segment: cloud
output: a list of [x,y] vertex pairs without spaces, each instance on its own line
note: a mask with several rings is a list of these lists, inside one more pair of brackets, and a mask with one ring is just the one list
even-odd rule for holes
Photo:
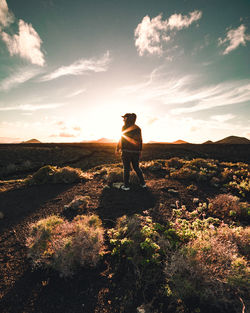
[[222,123],[232,119],[235,118],[235,115],[228,113],[230,114],[219,115],[211,116],[211,119]]
[[3,137],[0,137],[0,143],[16,143],[21,141],[21,139],[19,138]]
[[250,41],[250,35],[245,33],[246,29],[245,25],[241,24],[238,28],[229,30],[226,35],[226,38],[224,39],[219,38],[218,41],[218,45],[220,46],[226,44],[228,44],[227,48],[223,51],[223,55],[229,54],[229,53],[237,48],[241,45],[246,46],[246,42],[249,41]]
[[0,82],[0,90],[4,90],[6,91],[19,85],[26,82],[27,81],[38,75],[41,72],[37,69],[21,68],[20,68],[15,71],[17,72],[8,77]]
[[48,137],[60,137],[69,138],[76,137],[76,135],[74,134],[63,132],[59,134],[53,134]]
[[169,112],[175,115],[196,112],[204,110],[208,110],[217,107],[229,105],[234,105],[250,101],[250,79],[231,81],[208,85],[201,82],[200,76],[196,75],[184,75],[177,77],[161,68],[157,73],[154,70],[154,75],[150,74],[148,80],[145,82],[123,87],[118,90],[120,96],[129,96],[134,99],[139,103],[149,103],[162,106],[175,106]]
[[[8,6],[6,0],[0,0],[0,26],[2,25],[3,27],[7,27],[12,23],[13,23],[15,18],[14,17],[13,13],[9,11]],[[1,27],[0,28],[1,30]]]
[[111,60],[109,51],[107,51],[102,57],[98,59],[94,58],[88,59],[81,59],[68,66],[63,66],[59,68],[53,72],[41,78],[41,81],[48,81],[59,78],[59,77],[69,75],[81,75],[85,74],[89,72],[102,72],[107,71],[108,67],[109,64]]
[[76,137],[76,135],[75,134],[67,133],[63,132],[65,133],[61,133],[60,132],[59,137],[65,137],[69,138],[72,137]]
[[63,103],[52,103],[50,104],[46,104],[42,105],[28,104],[16,106],[8,107],[0,107],[0,111],[33,111],[49,109],[55,109],[64,105]]
[[67,98],[71,98],[79,95],[85,92],[87,90],[85,89],[80,89],[78,90],[77,90],[73,92],[68,95],[67,94]]
[[[159,15],[151,19],[148,15],[143,18],[140,24],[138,24],[136,28],[134,33],[135,37],[135,45],[140,56],[144,55],[145,53],[162,55],[163,51],[163,45],[171,40],[170,32],[170,31],[175,30],[180,30],[184,28],[188,28],[191,24],[198,20],[202,17],[202,12],[197,10],[192,12],[188,15],[176,14],[171,15],[169,19],[162,20],[162,14]],[[175,34],[171,34],[173,36]]]
[[204,110],[208,110],[217,107],[229,105],[233,105],[250,101],[250,80],[242,80],[238,81],[224,82],[216,85],[208,86],[203,87],[199,89],[189,90],[189,96],[187,92],[185,97],[185,93],[182,94],[183,102],[187,106],[177,108],[172,110],[171,113],[175,114],[190,113]]
[[190,13],[189,12],[189,16],[184,16],[180,14],[174,14],[169,18],[168,22],[168,26],[171,30],[177,28],[175,29],[179,30],[183,28],[187,28],[194,22],[198,20],[202,17],[202,12],[197,10]]
[[31,24],[28,24],[22,20],[19,20],[19,33],[12,36],[5,32],[1,32],[1,37],[7,46],[8,49],[11,56],[18,55],[36,65],[43,66],[45,63],[44,55],[41,50],[42,41],[38,34],[32,26]]

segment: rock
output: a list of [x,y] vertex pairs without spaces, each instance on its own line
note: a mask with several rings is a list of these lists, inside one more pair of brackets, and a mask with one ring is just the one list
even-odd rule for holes
[[110,186],[108,185],[106,185],[102,188],[105,190],[106,189],[110,189]]
[[194,204],[198,204],[199,202],[199,198],[193,198],[193,202]]
[[176,208],[176,205],[175,204],[171,204],[170,207],[174,209]]
[[113,188],[120,189],[123,184],[122,182],[117,182],[112,184]]
[[3,219],[4,217],[4,213],[0,211],[0,219]]
[[89,197],[89,196],[76,195],[74,199],[67,205],[64,206],[64,208],[65,210],[72,209],[74,210],[86,208],[86,207],[88,204],[90,198]]
[[146,304],[147,305],[143,304],[141,306],[137,307],[137,313],[150,313],[151,312],[150,307],[150,306]]
[[178,191],[173,189],[169,189],[168,192],[169,193],[173,195],[177,195],[180,193]]

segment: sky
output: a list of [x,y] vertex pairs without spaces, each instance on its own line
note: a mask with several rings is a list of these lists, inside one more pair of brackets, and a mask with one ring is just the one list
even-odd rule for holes
[[137,114],[137,125],[141,127],[144,142],[155,141],[171,142],[179,139],[194,143],[201,143],[209,140],[216,141],[231,135],[242,136],[250,139],[250,1],[206,0],[88,0],[22,0],[0,0],[0,143],[18,142],[35,138],[43,142],[77,142],[102,138],[119,139],[123,122],[121,116],[132,112]]

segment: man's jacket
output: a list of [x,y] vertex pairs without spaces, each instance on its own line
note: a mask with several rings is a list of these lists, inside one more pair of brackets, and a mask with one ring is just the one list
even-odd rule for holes
[[139,153],[142,149],[142,139],[141,130],[137,125],[133,125],[129,126],[124,125],[122,129],[122,135],[119,145],[120,143],[121,150],[124,152],[137,152]]

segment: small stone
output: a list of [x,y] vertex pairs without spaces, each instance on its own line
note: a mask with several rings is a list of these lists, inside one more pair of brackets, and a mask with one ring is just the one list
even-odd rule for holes
[[110,186],[106,185],[102,188],[105,190],[106,189],[110,189]]
[[171,204],[170,207],[175,209],[176,207],[176,205],[175,204]]
[[178,191],[173,189],[169,189],[168,192],[169,193],[173,195],[177,195],[180,193]]
[[4,213],[0,211],[0,219],[3,219],[4,217]]
[[120,189],[123,184],[122,182],[117,182],[112,184],[113,188]]
[[199,202],[199,198],[193,198],[193,202],[194,204],[198,204]]

